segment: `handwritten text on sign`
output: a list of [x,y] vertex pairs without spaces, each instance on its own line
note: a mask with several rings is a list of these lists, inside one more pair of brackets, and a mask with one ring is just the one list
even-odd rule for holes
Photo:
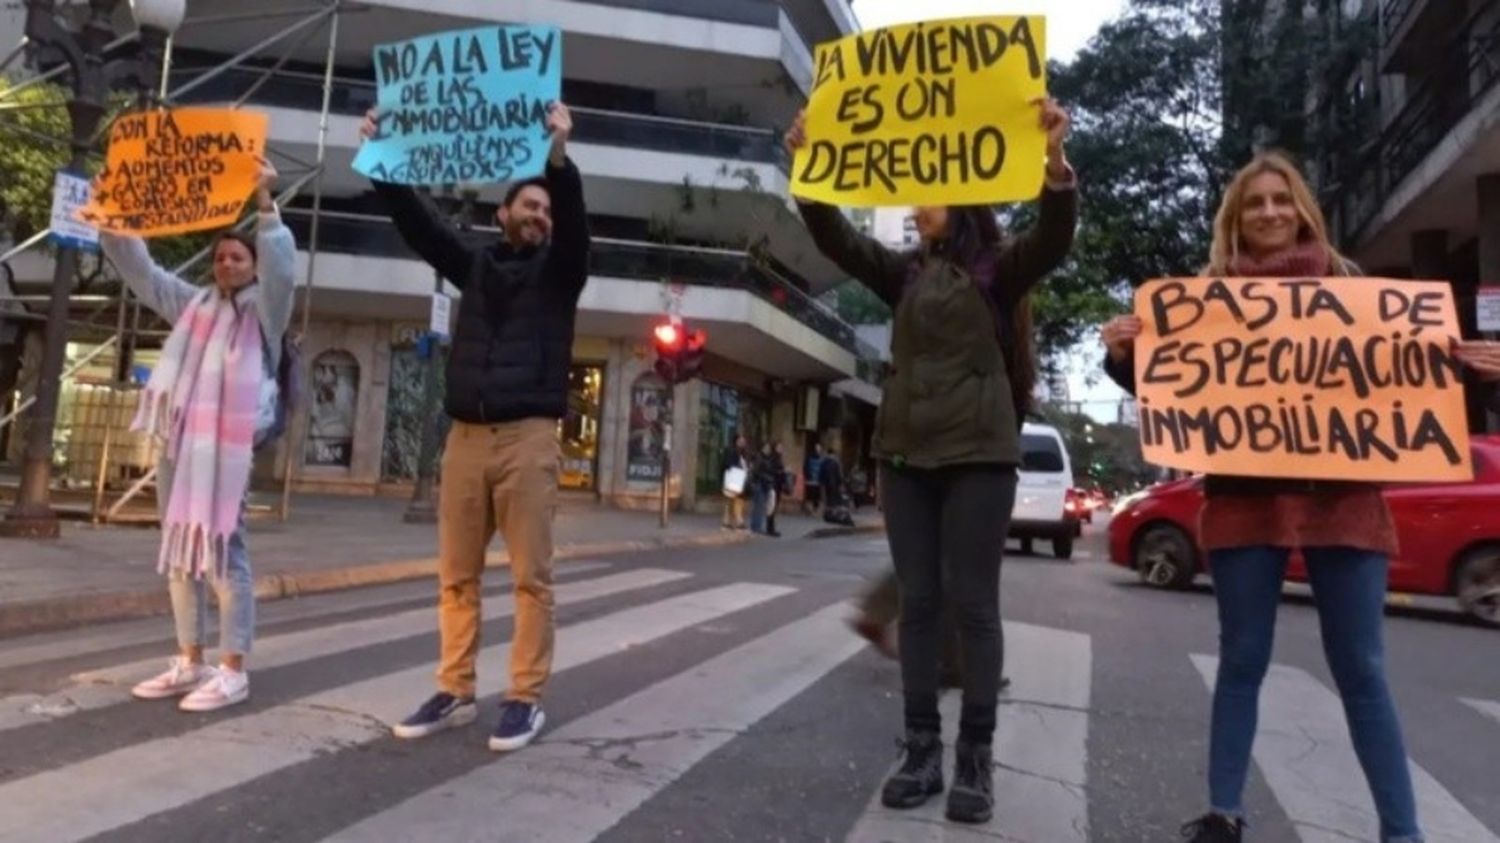
[[1033,100],[1045,95],[1045,21],[1041,16],[950,19],[874,30],[818,46],[816,78],[806,113],[808,144],[795,156],[792,193],[803,198],[850,206],[972,204],[1034,199],[1042,188],[1046,141]]
[[95,178],[91,202],[77,212],[78,219],[106,232],[144,236],[166,236],[224,227],[236,222],[257,181],[269,123],[267,115],[240,109],[186,108],[132,113],[120,116],[111,127],[105,168]]
[[1460,368],[1450,352],[1450,341],[1460,333],[1450,287],[1444,283],[1362,278],[1317,279],[1177,279],[1152,281],[1136,291],[1136,312],[1146,324],[1135,351],[1141,434],[1146,459],[1159,465],[1218,474],[1373,481],[1471,480],[1466,414]]
[[539,175],[544,169],[549,143],[546,124],[549,105],[561,97],[562,34],[554,27],[493,26],[423,37],[374,48],[380,119],[377,136],[363,145],[354,162],[355,170],[378,181],[419,185],[500,183]]

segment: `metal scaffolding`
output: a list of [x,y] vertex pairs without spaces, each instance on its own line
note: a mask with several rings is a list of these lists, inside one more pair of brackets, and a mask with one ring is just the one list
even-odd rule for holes
[[[302,244],[308,255],[307,274],[297,303],[299,329],[292,341],[301,341],[308,329],[318,254],[323,185],[341,16],[368,10],[349,0],[315,0],[308,7],[196,16],[183,21],[179,33],[196,26],[293,19],[271,35],[170,89],[175,44],[181,35],[168,40],[160,66],[160,91],[140,92],[136,106],[175,106],[187,95],[221,75],[279,49],[279,54],[270,66],[258,67],[249,87],[228,105],[240,109],[316,35],[327,34],[316,158],[308,163],[268,138],[266,154],[278,163],[288,163],[276,202],[282,207],[311,185],[312,219],[308,241]],[[70,465],[61,481],[88,479],[93,498],[89,510],[95,521],[118,520],[131,500],[154,483],[154,448],[150,468],[144,468],[140,444],[128,438],[120,402],[134,390],[124,365],[138,338],[165,336],[165,330],[142,331],[139,305],[121,282],[117,296],[86,295],[86,283],[70,297],[70,312],[88,308],[84,319],[69,318],[70,337],[85,332],[105,335],[102,341],[62,373],[65,383],[108,352],[115,355],[113,382],[88,384],[87,434],[65,445],[70,456],[91,468],[91,478],[78,477],[84,466]],[[25,253],[41,249],[49,240],[50,230],[42,231],[0,255],[0,318],[45,322],[26,307],[46,296],[25,296],[10,288],[10,262]],[[292,424],[281,445],[282,487],[276,513],[283,521],[290,513],[291,492],[307,425]],[[22,107],[5,104],[16,94],[64,74],[61,66],[20,81],[0,92],[0,114]],[[47,136],[0,122],[0,136],[10,132],[23,142],[68,144],[66,139]],[[202,249],[173,270],[185,279],[201,273],[210,249]],[[21,397],[14,410],[0,417],[1,432],[35,402],[35,394]],[[25,38],[0,59],[1,73],[26,51]],[[120,497],[106,506],[105,492],[112,483],[130,483]],[[108,43],[106,55],[139,39],[132,32]],[[253,210],[234,227],[249,229],[256,219]],[[24,107],[63,107],[63,103],[43,103]]]

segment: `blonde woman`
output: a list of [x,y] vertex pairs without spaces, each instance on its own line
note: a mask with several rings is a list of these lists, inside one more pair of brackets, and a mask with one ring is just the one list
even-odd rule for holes
[[[1382,629],[1388,563],[1397,546],[1394,525],[1377,486],[1364,483],[1208,476],[1200,532],[1214,582],[1220,622],[1220,659],[1213,700],[1209,768],[1210,812],[1183,827],[1184,836],[1194,843],[1239,843],[1245,826],[1242,800],[1257,723],[1259,689],[1270,663],[1276,614],[1290,551],[1300,549],[1305,556],[1319,616],[1326,658],[1342,699],[1355,749],[1374,797],[1384,843],[1415,843],[1422,840],[1400,722],[1385,677]],[[1230,182],[1216,218],[1207,277],[1315,277],[1358,274],[1357,268],[1330,245],[1323,216],[1299,170],[1281,153],[1260,154]],[[1106,371],[1127,390],[1134,392],[1133,343],[1143,327],[1140,318],[1122,315],[1105,325]]]

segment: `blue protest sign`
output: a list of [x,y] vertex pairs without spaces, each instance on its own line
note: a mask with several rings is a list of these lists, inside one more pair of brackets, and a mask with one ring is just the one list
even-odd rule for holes
[[501,183],[542,174],[550,145],[546,124],[548,106],[561,95],[562,36],[558,28],[498,25],[432,35],[375,47],[374,56],[380,118],[376,136],[363,144],[353,164],[355,170],[378,181],[416,185]]

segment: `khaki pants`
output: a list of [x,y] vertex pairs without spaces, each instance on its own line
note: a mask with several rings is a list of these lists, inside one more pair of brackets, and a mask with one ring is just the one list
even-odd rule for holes
[[556,507],[560,454],[554,419],[527,419],[508,423],[481,425],[453,422],[442,461],[439,508],[441,662],[437,676],[440,689],[459,697],[474,697],[481,622],[481,580],[487,547],[498,526],[510,558],[516,605],[507,698],[536,703],[550,674],[553,654],[553,558],[552,525]]
[[731,497],[725,496],[724,514],[722,521],[722,527],[742,530],[745,526],[745,502],[744,495]]

